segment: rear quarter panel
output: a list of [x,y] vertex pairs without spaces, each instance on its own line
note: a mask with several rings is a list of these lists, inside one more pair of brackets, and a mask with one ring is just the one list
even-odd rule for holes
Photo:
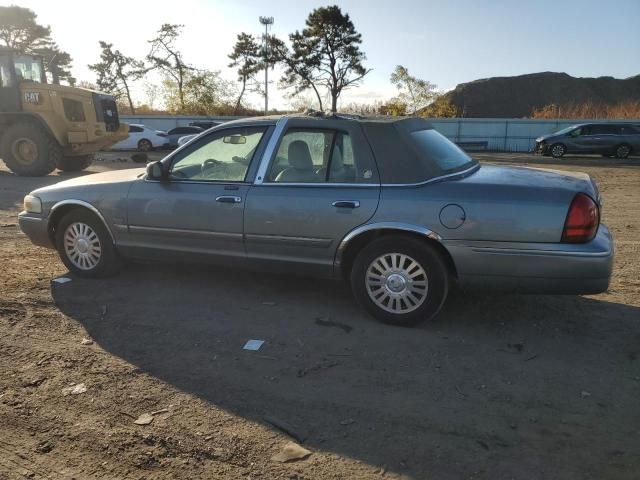
[[[372,222],[393,221],[423,226],[439,234],[443,239],[512,242],[560,242],[569,205],[577,191],[584,191],[595,197],[595,192],[588,178],[565,176],[539,170],[524,171],[516,168],[484,166],[469,177],[415,186],[383,186],[379,208]],[[460,206],[465,212],[464,222],[457,228],[447,228],[441,222],[440,213],[444,207],[451,204]]]

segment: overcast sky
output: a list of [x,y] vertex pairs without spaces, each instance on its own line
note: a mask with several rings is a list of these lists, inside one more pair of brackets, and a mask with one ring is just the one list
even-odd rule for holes
[[[460,0],[386,0],[356,0],[325,2],[306,0],[183,0],[179,1],[67,0],[18,0],[8,2],[0,1],[2,5],[16,4],[34,9],[41,23],[51,25],[54,40],[74,58],[73,74],[80,80],[96,81],[87,64],[97,62],[99,55],[98,40],[106,40],[128,55],[143,58],[148,52],[147,42],[162,23],[178,23],[186,25],[180,43],[186,61],[198,67],[222,71],[223,77],[233,80],[236,74],[227,67],[229,54],[239,32],[261,34],[258,16],[274,16],[273,33],[284,39],[292,31],[303,28],[306,17],[313,8],[337,3],[349,14],[363,38],[362,48],[367,56],[366,66],[373,69],[362,86],[344,93],[343,102],[366,102],[393,97],[394,91],[388,80],[395,65],[402,64],[413,74],[432,82],[442,89],[449,89],[460,83],[480,78],[546,71],[563,71],[575,76],[610,76],[625,78],[640,73],[640,0]],[[284,108],[289,104],[273,83],[270,87],[272,107]],[[261,100],[255,96],[250,102],[260,108]],[[145,101],[144,94],[138,89],[138,100]],[[277,71],[269,74],[275,81],[279,76]]]

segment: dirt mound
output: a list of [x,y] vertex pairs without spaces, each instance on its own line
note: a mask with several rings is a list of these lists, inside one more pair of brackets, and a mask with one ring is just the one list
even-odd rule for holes
[[445,94],[445,98],[455,105],[462,116],[481,118],[517,118],[529,116],[534,108],[540,108],[551,104],[562,105],[588,103],[611,105],[640,99],[640,74],[623,80],[610,77],[586,78],[576,78],[565,73],[541,72],[511,77],[493,77],[460,84],[453,90]]

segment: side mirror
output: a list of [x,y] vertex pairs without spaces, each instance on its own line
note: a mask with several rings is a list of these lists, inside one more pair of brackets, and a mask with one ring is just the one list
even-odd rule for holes
[[155,161],[148,164],[146,168],[146,172],[149,179],[161,181],[166,180],[167,174],[166,176],[166,171],[163,164],[159,161]]

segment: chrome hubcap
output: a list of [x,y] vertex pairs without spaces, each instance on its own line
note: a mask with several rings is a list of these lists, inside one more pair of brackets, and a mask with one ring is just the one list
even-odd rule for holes
[[557,156],[563,155],[562,154],[564,150],[563,147],[559,146],[555,146],[553,149],[552,153]]
[[390,313],[401,314],[411,312],[422,305],[427,297],[428,287],[428,279],[424,268],[415,260],[408,255],[397,253],[391,253],[378,256],[369,266],[366,273],[365,283],[368,294],[372,301],[380,308]]
[[91,270],[97,266],[101,257],[101,244],[97,233],[87,224],[80,222],[76,222],[69,225],[66,230],[64,236],[64,246],[66,255],[73,265],[82,270]]

